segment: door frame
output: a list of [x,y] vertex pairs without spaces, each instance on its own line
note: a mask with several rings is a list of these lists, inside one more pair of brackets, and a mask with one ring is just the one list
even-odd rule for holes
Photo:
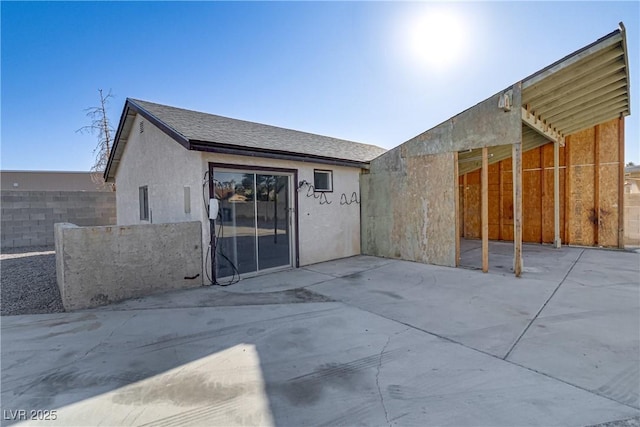
[[[295,268],[299,268],[299,235],[298,212],[298,193],[297,189],[298,177],[298,169],[276,168],[278,167],[236,164],[212,162],[208,162],[208,168],[209,176],[213,178],[214,170],[221,169],[240,172],[247,171],[254,173],[264,172],[269,173],[271,172],[287,174],[292,176],[292,180],[289,191],[293,202],[293,238],[290,242],[293,250],[292,257],[292,263]],[[209,184],[209,197],[212,198],[215,196],[213,186]],[[268,271],[270,269],[257,271]]]

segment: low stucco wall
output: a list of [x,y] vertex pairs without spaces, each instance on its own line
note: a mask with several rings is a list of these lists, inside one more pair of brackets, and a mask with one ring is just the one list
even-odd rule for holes
[[65,310],[73,310],[98,306],[129,298],[144,296],[169,290],[197,287],[203,285],[202,270],[201,222],[185,222],[180,223],[125,226],[81,227],[67,223],[55,224],[56,263],[57,281]]

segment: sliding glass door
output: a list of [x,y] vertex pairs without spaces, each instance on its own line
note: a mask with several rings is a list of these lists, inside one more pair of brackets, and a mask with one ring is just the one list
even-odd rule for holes
[[219,200],[220,212],[215,224],[217,243],[215,251],[216,278],[231,277],[234,273],[243,274],[292,265],[291,198],[291,174],[285,174],[269,172],[235,171],[216,168],[213,173],[215,193],[215,197]]

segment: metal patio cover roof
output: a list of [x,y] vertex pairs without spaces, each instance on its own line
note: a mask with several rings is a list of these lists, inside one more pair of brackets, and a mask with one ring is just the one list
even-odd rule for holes
[[532,75],[522,80],[522,104],[524,108],[553,128],[560,135],[565,136],[621,116],[630,115],[629,76],[625,31],[621,23],[621,28]]
[[[630,115],[630,84],[625,31],[622,22],[619,29],[609,34],[522,80],[522,110],[526,111],[540,123],[564,138],[569,135],[619,117]],[[523,151],[528,151],[551,141],[523,123],[522,128],[522,137]],[[459,154],[459,176],[478,169],[482,166],[479,157],[479,149]],[[492,164],[511,157],[512,149],[510,145],[489,147],[489,163]]]

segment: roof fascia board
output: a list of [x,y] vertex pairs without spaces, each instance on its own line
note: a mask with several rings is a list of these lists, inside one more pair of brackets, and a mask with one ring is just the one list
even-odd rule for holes
[[631,81],[629,75],[629,65],[627,51],[626,30],[622,21],[619,24],[622,40],[621,42],[624,54],[625,67],[626,75],[627,88],[628,98],[628,102],[627,115],[631,115]]
[[190,150],[189,140],[173,129],[142,107],[127,97],[114,140],[114,144],[103,175],[105,182],[110,182],[115,176],[115,170],[111,171],[119,162],[115,159],[122,143],[126,144],[129,136],[124,137],[123,133],[130,131],[135,115],[139,114],[161,130],[186,148]]
[[[596,41],[561,59],[526,78],[522,82],[522,86],[523,90],[537,83],[556,72],[573,64],[594,53],[611,46],[614,44],[624,40],[624,38],[620,29],[618,29]],[[625,58],[626,56],[626,49],[625,51]]]
[[[103,178],[105,182],[109,182],[109,178],[114,159],[119,147],[121,136],[126,123],[129,116],[130,109],[130,105],[128,99],[123,108],[114,140],[114,144],[112,147],[110,155],[106,165],[105,170],[103,174]],[[115,176],[115,170],[114,173]]]
[[327,158],[319,156],[306,155],[268,150],[262,150],[237,146],[231,146],[195,140],[190,140],[191,149],[198,151],[215,153],[267,158],[303,162],[308,162],[338,166],[353,167],[364,169],[369,169],[369,163],[365,162],[351,161],[347,160]]

